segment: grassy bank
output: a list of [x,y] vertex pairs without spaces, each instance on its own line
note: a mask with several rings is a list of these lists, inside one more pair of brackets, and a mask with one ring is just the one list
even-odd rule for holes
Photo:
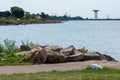
[[[9,40],[7,39],[3,41],[3,44],[0,43],[0,66],[11,65],[28,65],[33,63],[28,62],[26,59],[27,56],[25,54],[23,55],[17,55],[17,53],[21,52],[19,47],[16,46],[16,41],[12,40]],[[28,42],[26,43],[22,42],[22,45],[26,45],[29,46],[27,45],[31,46],[28,44],[33,44]]]
[[106,68],[102,70],[96,70],[88,69],[82,70],[66,71],[57,71],[47,72],[43,72],[31,74],[21,74],[5,75],[0,75],[0,80],[120,80],[120,75],[119,77],[120,71],[120,70],[116,69],[112,69]]

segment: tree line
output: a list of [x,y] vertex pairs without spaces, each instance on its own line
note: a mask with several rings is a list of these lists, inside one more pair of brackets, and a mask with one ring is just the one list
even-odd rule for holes
[[22,19],[45,19],[58,20],[83,20],[83,18],[79,16],[74,17],[66,16],[68,15],[59,16],[53,15],[55,16],[47,14],[43,12],[35,14],[30,14],[32,13],[28,12],[21,8],[17,6],[13,6],[15,7],[11,7],[10,11],[6,11],[7,15],[7,17],[11,17],[9,18],[13,17],[11,18]]

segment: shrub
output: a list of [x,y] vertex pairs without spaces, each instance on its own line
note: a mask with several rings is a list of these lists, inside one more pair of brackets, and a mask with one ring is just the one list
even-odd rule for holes
[[22,45],[25,45],[31,48],[37,46],[41,46],[38,44],[36,44],[31,41],[30,43],[28,40],[26,42],[22,41],[21,40]]
[[5,41],[4,39],[5,52],[6,53],[15,53],[17,49],[16,45],[14,44],[17,43],[13,40],[10,40],[6,39]]
[[0,53],[4,52],[4,47],[0,42]]
[[86,48],[84,47],[80,49],[77,49],[82,53],[87,53],[88,51],[88,49],[84,49]]
[[12,53],[10,54],[4,54],[3,58],[5,59],[4,63],[22,63],[27,62],[26,57],[26,55],[17,55],[14,53],[15,54]]

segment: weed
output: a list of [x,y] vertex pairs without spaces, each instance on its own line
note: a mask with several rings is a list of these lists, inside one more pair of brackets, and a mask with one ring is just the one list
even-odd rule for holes
[[86,48],[84,47],[80,49],[77,49],[82,53],[87,53],[88,51],[88,49],[84,49]]

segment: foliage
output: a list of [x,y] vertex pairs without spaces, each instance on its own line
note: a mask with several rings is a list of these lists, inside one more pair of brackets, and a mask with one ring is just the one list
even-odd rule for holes
[[30,12],[25,12],[24,17],[24,19],[32,19],[32,14],[31,16]]
[[82,53],[87,53],[88,51],[88,49],[84,49],[86,48],[84,47],[80,49],[77,49]]
[[69,20],[81,20],[85,19],[79,16],[73,17],[72,17],[65,15],[61,16],[50,16],[50,19],[55,20],[66,20],[64,21]]
[[4,52],[4,47],[0,42],[0,53]]
[[22,8],[15,6],[14,7],[10,7],[12,8],[10,9],[13,16],[17,17],[18,18],[23,18],[24,16],[24,10]]
[[41,46],[38,44],[36,44],[31,41],[29,43],[28,39],[25,43],[25,41],[21,41],[22,45],[25,45],[30,47],[31,48],[37,46]]
[[3,41],[5,42],[4,43],[5,53],[15,53],[17,49],[16,45],[14,44],[17,43],[13,40],[9,40],[7,39]]
[[16,46],[15,43],[17,43],[13,40],[9,40],[8,39],[4,40],[4,45],[0,44],[0,52],[3,52],[5,54],[2,54],[0,58],[4,60],[0,62],[0,65],[17,65],[24,64],[22,65],[26,64],[30,64],[26,59],[26,55],[24,54],[20,55],[16,54],[19,50]]
[[3,62],[12,63],[21,63],[26,61],[25,58],[26,60],[26,55],[17,55],[14,53],[10,53],[12,54],[4,54],[3,58],[6,60]]
[[105,68],[102,70],[95,70],[89,69],[81,70],[65,71],[59,71],[43,72],[36,73],[24,74],[20,74],[4,75],[0,75],[1,80],[8,80],[6,79],[13,80],[120,80],[120,75],[119,77],[120,71],[119,69],[115,69]]
[[27,55],[18,55],[14,53],[9,53],[11,54],[5,54],[1,57],[5,60],[1,62],[0,61],[0,66],[9,65],[19,65],[32,64],[28,62],[27,63],[26,56]]
[[44,13],[45,12],[41,12],[40,17],[44,19],[50,19],[50,16],[49,15]]

